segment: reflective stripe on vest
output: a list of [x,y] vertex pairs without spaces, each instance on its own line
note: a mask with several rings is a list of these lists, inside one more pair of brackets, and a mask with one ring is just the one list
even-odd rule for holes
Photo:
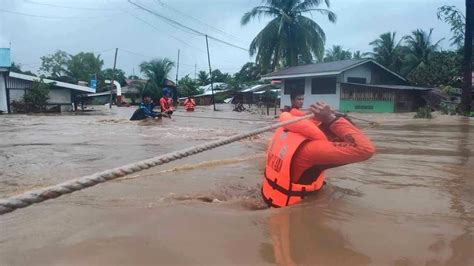
[[306,196],[320,189],[324,182],[324,172],[315,178],[314,182],[308,185],[293,183],[290,175],[291,171],[291,164],[294,154],[301,144],[308,140],[300,134],[285,131],[280,127],[275,133],[270,143],[267,153],[267,162],[265,172],[265,176],[262,187],[262,194],[264,199],[270,206],[277,207],[282,207],[298,203]]

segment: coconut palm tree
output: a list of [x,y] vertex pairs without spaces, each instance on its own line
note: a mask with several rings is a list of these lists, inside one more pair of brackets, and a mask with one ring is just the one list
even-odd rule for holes
[[161,59],[155,59],[148,61],[142,62],[139,66],[140,70],[149,80],[149,85],[155,90],[157,90],[163,86],[166,79],[171,71],[176,64],[166,57]]
[[[336,22],[336,14],[326,9],[317,7],[324,1],[320,0],[264,0],[263,5],[255,7],[250,11],[244,14],[241,20],[241,25],[247,25],[252,19],[264,17],[273,18],[257,35],[250,44],[249,52],[251,56],[256,55],[256,63],[261,66],[270,68],[274,70],[279,67],[284,66],[293,66],[298,64],[298,59],[305,62],[311,62],[315,58],[321,61],[324,53],[325,34],[322,28],[312,19],[302,14],[307,14],[312,15],[312,12],[317,12],[328,17],[329,21]],[[331,1],[325,0],[324,2],[328,8]]]
[[333,45],[332,48],[328,49],[325,56],[324,61],[327,62],[351,59],[352,57],[352,55],[350,51],[348,50],[344,50],[342,46],[340,45]]
[[209,84],[210,82],[209,76],[207,72],[203,71],[199,71],[197,78],[198,83],[202,86]]
[[440,42],[445,39],[444,38],[440,40],[433,44],[431,38],[433,30],[432,28],[429,32],[419,29],[412,31],[412,34],[404,37],[406,44],[408,53],[406,59],[406,64],[410,72],[422,64],[426,64],[430,58],[433,53],[438,50]]
[[402,58],[402,50],[401,43],[403,40],[403,38],[397,41],[396,38],[396,32],[387,32],[380,35],[379,38],[369,43],[372,47],[373,51],[366,54],[368,55],[379,63],[393,71],[400,72],[401,68]]

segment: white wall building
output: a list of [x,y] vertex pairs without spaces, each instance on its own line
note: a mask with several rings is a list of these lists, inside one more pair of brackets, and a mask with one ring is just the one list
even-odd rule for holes
[[303,108],[307,108],[317,101],[323,101],[342,111],[369,112],[386,112],[409,111],[416,107],[420,93],[430,89],[411,86],[407,85],[406,79],[371,59],[351,59],[290,67],[262,76],[262,80],[281,80],[281,99],[280,106],[291,106],[290,93],[295,90],[303,93],[305,98]]

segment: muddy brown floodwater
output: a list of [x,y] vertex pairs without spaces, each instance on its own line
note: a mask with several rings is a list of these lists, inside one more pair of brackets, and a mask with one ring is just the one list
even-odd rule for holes
[[[264,152],[269,133],[145,171],[0,216],[0,265],[237,265],[474,265],[474,120],[457,117],[438,116],[432,120],[412,120],[412,114],[363,115],[381,122],[381,127],[365,129],[377,147],[377,154],[367,162],[333,169],[328,172],[328,184],[322,192],[301,204],[283,209],[265,209],[261,203],[259,191],[264,165]],[[0,115],[0,198],[155,156],[267,125],[270,118],[248,113],[233,113],[224,106],[219,106],[223,111],[213,112],[208,107],[191,114],[178,111],[175,118],[158,123],[128,122],[133,108],[104,109],[80,115]],[[185,116],[229,117],[248,121],[225,119],[189,118]]]

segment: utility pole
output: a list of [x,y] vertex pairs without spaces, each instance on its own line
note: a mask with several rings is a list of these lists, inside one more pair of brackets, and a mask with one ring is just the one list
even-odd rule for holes
[[466,0],[466,17],[464,45],[463,73],[463,82],[460,109],[462,115],[469,116],[471,110],[472,92],[472,75],[473,65],[472,61],[473,59],[472,52],[473,54],[474,31],[474,0]]
[[194,78],[195,82],[197,78],[196,72],[197,74],[197,64],[195,64]]
[[116,48],[114,60],[113,70],[111,84],[110,94],[109,105],[109,109],[111,109],[112,105],[113,94],[113,90],[115,77],[116,61],[117,61],[118,48]]
[[209,69],[211,89],[212,96],[211,99],[213,103],[213,106],[215,112],[216,110],[214,95],[213,84],[212,73],[210,57],[209,50],[208,40],[208,36],[206,35],[205,34],[206,40],[207,51],[208,59]]
[[178,55],[177,64],[176,79],[176,87],[178,84],[178,77],[179,71],[180,55],[180,49],[178,49]]

